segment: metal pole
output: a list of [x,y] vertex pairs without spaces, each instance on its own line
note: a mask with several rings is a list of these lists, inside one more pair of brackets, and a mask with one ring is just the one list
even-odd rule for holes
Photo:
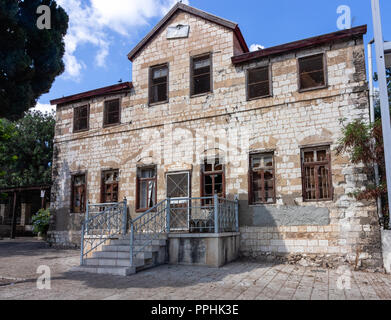
[[214,227],[214,231],[216,234],[219,233],[219,209],[218,196],[216,193],[214,196],[214,218],[215,222]]
[[88,199],[87,203],[86,212],[85,222],[86,220],[86,232],[88,235],[89,227],[88,229],[89,222],[88,224],[89,214],[89,207],[90,203]]
[[235,195],[235,226],[236,232],[239,232],[239,196],[237,195]]
[[[388,194],[388,202],[391,203],[391,131],[390,108],[389,104],[385,62],[384,45],[384,41],[382,33],[382,28],[381,21],[379,0],[372,0],[372,9],[374,30],[376,53],[376,57],[380,94],[380,101],[382,120],[383,135],[385,159],[386,175]],[[389,214],[391,217],[391,207],[389,204]]]
[[[372,49],[372,45],[374,42],[374,40],[371,40],[368,44],[368,62],[369,76],[369,80],[370,112],[370,121],[373,125],[375,122],[375,114],[374,97],[373,70]],[[378,197],[377,200],[378,213],[380,224],[383,225],[382,203],[381,198],[382,197]],[[377,187],[379,187],[380,183],[379,168],[378,163],[375,163],[374,166],[375,182]],[[377,142],[373,139],[373,146]]]
[[12,215],[12,219],[11,232],[10,237],[11,239],[15,239],[16,233],[16,213],[17,197],[17,193],[18,192],[14,191],[13,204]]
[[133,259],[134,247],[133,249],[134,243],[134,226],[132,221],[131,220],[130,231],[130,265],[132,268],[133,264]]
[[167,203],[166,208],[166,227],[167,233],[170,233],[170,202],[171,204],[170,198],[167,198],[166,203]]
[[82,224],[81,237],[81,244],[80,261],[80,265],[82,266],[84,262],[84,232],[85,228],[84,224]]
[[123,219],[122,224],[123,222],[122,231],[123,237],[126,234],[127,230],[127,201],[126,196],[123,201]]

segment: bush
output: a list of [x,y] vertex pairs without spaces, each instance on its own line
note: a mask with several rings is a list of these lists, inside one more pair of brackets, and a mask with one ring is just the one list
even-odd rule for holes
[[47,232],[49,228],[50,218],[50,210],[48,209],[41,209],[32,217],[33,229],[34,233],[39,233],[42,235],[46,235]]

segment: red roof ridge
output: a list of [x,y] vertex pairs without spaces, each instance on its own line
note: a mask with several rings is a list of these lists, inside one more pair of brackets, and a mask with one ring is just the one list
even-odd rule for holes
[[357,27],[317,36],[284,44],[260,50],[246,53],[235,56],[231,58],[233,64],[238,64],[274,55],[282,54],[289,51],[301,49],[323,44],[333,41],[344,39],[357,36],[361,36],[367,33],[367,25],[363,25]]
[[145,45],[149,42],[160,29],[164,27],[174,14],[178,11],[183,11],[190,14],[200,17],[204,19],[233,30],[239,41],[242,48],[244,52],[249,52],[247,44],[243,36],[237,23],[230,21],[225,19],[190,6],[186,5],[182,3],[178,2],[143,39],[128,53],[128,58],[131,62],[140,50],[141,51]]
[[124,83],[120,83],[92,90],[76,94],[56,99],[50,101],[51,105],[58,105],[77,101],[89,98],[94,97],[111,94],[130,90],[133,86],[132,82],[122,82]]

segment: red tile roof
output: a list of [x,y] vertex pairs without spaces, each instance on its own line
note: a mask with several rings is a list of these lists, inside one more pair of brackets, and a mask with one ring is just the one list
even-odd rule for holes
[[50,101],[51,105],[57,105],[69,103],[74,102],[81,100],[99,96],[108,95],[126,91],[128,91],[133,87],[132,82],[125,82],[121,83],[105,87],[89,91],[73,95],[57,99]]
[[339,40],[362,37],[367,31],[367,25],[361,26],[346,30],[331,33],[301,40],[281,45],[239,55],[232,57],[232,64],[238,64],[248,62],[262,58],[285,53],[291,51],[307,48],[324,44]]

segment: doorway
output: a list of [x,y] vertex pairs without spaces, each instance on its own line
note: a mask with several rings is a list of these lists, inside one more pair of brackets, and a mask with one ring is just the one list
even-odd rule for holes
[[190,172],[175,172],[173,173],[166,173],[166,186],[167,196],[170,200],[170,230],[175,231],[189,231],[189,223],[190,207],[189,203],[190,193]]

